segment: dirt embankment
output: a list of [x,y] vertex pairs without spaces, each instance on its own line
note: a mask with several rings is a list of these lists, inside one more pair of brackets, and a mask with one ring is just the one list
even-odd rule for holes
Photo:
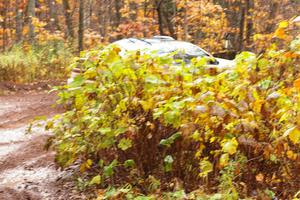
[[23,200],[47,199],[51,200],[66,199],[85,199],[85,197],[77,193],[72,182],[68,171],[61,171],[56,168],[54,161],[54,152],[45,150],[44,145],[51,134],[46,132],[41,128],[35,127],[32,134],[25,134],[27,128],[30,122],[37,116],[45,115],[49,117],[55,115],[63,110],[52,106],[56,100],[56,95],[43,91],[34,91],[24,91],[4,96],[0,96],[0,200]]

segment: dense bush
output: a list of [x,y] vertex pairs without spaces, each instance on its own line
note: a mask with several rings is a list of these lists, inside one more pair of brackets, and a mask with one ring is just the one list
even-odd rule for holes
[[[300,102],[299,57],[300,39],[295,39],[286,50],[273,47],[260,56],[247,52],[241,53],[236,59],[237,68],[220,72],[213,69],[207,69],[205,59],[193,59],[190,65],[180,64],[175,65],[171,55],[166,57],[158,57],[154,55],[142,55],[138,52],[131,52],[122,58],[118,54],[120,50],[114,45],[100,50],[88,52],[83,56],[87,59],[82,65],[86,71],[77,77],[71,84],[60,89],[60,102],[71,108],[63,114],[56,116],[52,122],[48,122],[47,128],[53,129],[55,134],[52,143],[57,152],[56,159],[59,164],[65,167],[76,162],[80,162],[80,169],[83,174],[91,174],[80,180],[82,186],[96,185],[100,188],[127,185],[119,190],[111,189],[104,195],[117,198],[132,198],[137,194],[154,194],[148,199],[156,199],[158,194],[166,195],[159,198],[180,199],[186,197],[186,192],[192,200],[197,197],[210,198],[204,194],[214,194],[209,197],[216,199],[233,199],[251,197],[269,199],[276,197],[289,198],[300,188],[300,147]],[[96,80],[94,82],[86,81],[90,79]],[[98,196],[102,196],[101,189]],[[171,193],[161,193],[175,191]]]
[[44,79],[60,79],[66,76],[65,71],[66,66],[70,64],[72,56],[71,50],[65,46],[64,42],[58,41],[51,41],[46,43],[38,45],[21,45],[15,46],[11,49],[5,52],[0,54],[0,81],[9,81],[22,83],[26,83]]

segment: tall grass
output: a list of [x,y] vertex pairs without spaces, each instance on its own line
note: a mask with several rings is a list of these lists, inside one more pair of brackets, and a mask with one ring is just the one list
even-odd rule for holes
[[42,45],[21,45],[15,46],[9,50],[1,54],[0,55],[0,81],[10,81],[18,83],[28,83],[39,80],[54,79],[61,79],[65,77],[65,67],[69,65],[73,57],[71,49],[67,47],[63,42],[59,41],[51,41],[47,43]]

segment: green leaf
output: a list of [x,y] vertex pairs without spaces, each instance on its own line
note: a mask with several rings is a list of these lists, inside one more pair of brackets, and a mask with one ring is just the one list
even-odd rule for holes
[[116,166],[117,166],[118,162],[117,160],[113,160],[110,165],[104,167],[104,175],[107,177],[109,177],[113,175],[114,173],[114,171],[113,171]]
[[156,198],[154,198],[150,196],[151,197],[145,196],[137,196],[139,197],[135,197],[134,200],[153,200]]
[[127,159],[124,163],[124,166],[128,168],[131,167],[133,167],[135,164],[134,160],[130,159],[128,161]]
[[186,199],[186,195],[187,196],[184,190],[180,190],[170,193],[171,200],[172,199]]
[[168,172],[172,170],[172,165],[174,161],[173,157],[171,155],[167,155],[164,159],[165,167],[165,171]]
[[107,127],[103,127],[105,128],[101,128],[98,130],[102,133],[100,134],[106,135],[106,134],[111,132],[111,128]]
[[104,165],[104,160],[102,159],[100,159],[98,163],[98,165],[102,168]]
[[178,132],[174,134],[173,135],[166,139],[162,139],[159,144],[165,146],[169,147],[173,144],[175,140],[181,137],[181,132]]
[[158,77],[157,76],[148,74],[145,78],[145,82],[149,84],[154,85],[164,84],[165,82]]
[[101,182],[101,177],[102,176],[98,175],[94,177],[93,178],[89,183],[89,185],[99,185]]
[[179,114],[178,110],[171,110],[173,111],[169,111],[165,113],[164,112],[164,117],[167,124],[175,124],[180,114]]
[[80,75],[77,75],[74,79],[69,85],[70,88],[80,87],[85,81],[84,77]]
[[132,140],[126,138],[122,138],[119,143],[118,145],[118,149],[119,148],[124,151],[125,151],[130,148],[132,147]]

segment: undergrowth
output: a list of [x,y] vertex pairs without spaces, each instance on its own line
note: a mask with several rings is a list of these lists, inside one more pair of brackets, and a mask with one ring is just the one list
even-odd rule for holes
[[66,77],[66,67],[71,63],[73,55],[71,50],[61,41],[57,41],[49,41],[42,44],[28,45],[24,44],[15,46],[5,52],[0,54],[0,81],[8,81],[18,83],[28,83],[33,82],[39,80],[45,80],[52,79],[58,80]]
[[88,52],[82,56],[87,59],[81,64],[86,71],[76,77],[70,85],[59,88],[60,103],[68,106],[69,110],[47,123],[47,128],[53,130],[55,134],[51,144],[57,153],[56,160],[63,168],[76,163],[80,164],[81,177],[77,180],[81,189],[96,188],[98,199],[231,199],[246,198],[271,199],[276,197],[290,200],[300,187],[300,147],[300,102],[299,55],[300,46],[299,38],[294,40],[285,47],[280,48],[274,45],[263,54],[257,55],[245,51],[236,57],[236,68],[220,72],[207,68],[206,60],[202,58],[193,59],[190,65],[177,61],[175,65],[172,55],[160,58],[156,55],[146,55],[139,52],[130,52],[121,58],[118,46],[109,46],[100,50]]

